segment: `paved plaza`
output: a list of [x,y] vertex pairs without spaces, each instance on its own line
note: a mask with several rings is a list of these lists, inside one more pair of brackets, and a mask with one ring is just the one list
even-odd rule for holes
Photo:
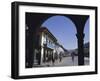
[[[68,57],[64,57],[60,60],[61,59],[56,60],[53,64],[53,62],[49,62],[45,65],[34,65],[34,67],[50,67],[63,66],[78,66],[78,56],[74,56],[74,60],[73,61],[71,56],[66,56]],[[85,57],[84,59],[85,63],[84,61],[85,65],[89,65],[89,58]]]
[[[61,61],[60,60],[56,60],[55,63],[51,63],[50,67],[51,66],[78,66],[78,56],[74,56],[74,60],[72,62],[72,57],[70,56],[66,57],[63,57]],[[85,57],[84,59],[85,61],[85,65],[89,65],[89,58]]]

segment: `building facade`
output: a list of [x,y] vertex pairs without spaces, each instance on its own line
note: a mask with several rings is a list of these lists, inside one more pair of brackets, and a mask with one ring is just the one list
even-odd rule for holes
[[[32,49],[34,50],[33,57],[34,55],[33,60],[32,67],[37,66],[49,66],[53,64],[54,64],[54,63],[58,58],[59,60],[59,55],[60,57],[63,56],[64,52],[64,50],[63,46],[60,45],[57,40],[55,36],[45,27],[39,27],[41,28],[37,29],[34,41],[35,41],[35,45],[37,45]],[[27,57],[30,57],[28,51],[28,49],[30,48],[26,47],[26,51],[27,49],[26,54],[26,66],[28,67],[30,59]]]
[[41,44],[41,65],[48,65],[48,66],[54,62],[57,56],[57,48],[56,44],[57,40],[51,32],[46,28],[45,27],[41,27],[39,32],[42,32],[40,34],[41,42],[40,40]]

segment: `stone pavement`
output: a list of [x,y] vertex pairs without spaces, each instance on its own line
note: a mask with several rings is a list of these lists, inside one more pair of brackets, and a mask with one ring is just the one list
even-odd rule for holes
[[[66,56],[68,57],[63,57],[61,61],[59,60],[61,59],[56,60],[55,63],[50,62],[45,65],[37,65],[33,67],[50,67],[63,66],[78,66],[78,56],[74,56],[74,61],[72,61],[72,57],[70,56]],[[89,65],[89,58],[84,57],[86,58],[84,58],[85,62],[85,65]]]
[[[60,60],[58,60],[53,64],[49,65],[52,66],[78,66],[78,56],[74,56],[74,61],[72,61],[72,57],[70,56],[66,57],[63,57],[63,58],[60,63]],[[89,65],[89,59],[85,57],[84,60],[85,58],[85,65]]]

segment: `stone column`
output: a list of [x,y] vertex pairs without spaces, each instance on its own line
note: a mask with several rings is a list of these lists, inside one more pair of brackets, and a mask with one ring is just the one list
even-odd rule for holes
[[83,46],[84,42],[84,33],[83,32],[79,32],[75,35],[77,36],[78,44],[78,65],[84,65],[84,44]]

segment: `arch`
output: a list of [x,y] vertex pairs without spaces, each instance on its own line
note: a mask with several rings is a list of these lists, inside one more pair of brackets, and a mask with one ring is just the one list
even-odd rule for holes
[[[47,53],[47,55],[51,55],[53,58],[54,60],[55,56],[57,60],[57,56],[58,58],[61,54],[66,56],[68,54],[69,50],[72,50],[77,48],[77,41],[76,34],[77,32],[76,27],[72,20],[68,17],[63,15],[52,15],[54,16],[49,16],[41,25],[40,27],[42,27],[41,29],[45,28],[50,32],[45,34],[45,36],[43,32],[41,36],[42,40],[42,44],[40,44],[44,47],[42,48],[41,49],[41,56],[42,54],[41,58],[46,59],[46,55],[42,53],[46,53],[42,51],[48,51],[46,50],[50,51],[50,50],[47,49],[52,49],[54,50],[51,50],[52,54]],[[55,37],[57,41],[55,42],[53,38],[54,37]],[[53,35],[50,37],[49,33]],[[54,47],[50,47],[50,45],[52,46]],[[46,49],[44,49],[45,47]]]
[[[54,37],[59,37],[56,39],[61,40],[57,42],[59,42],[67,49],[73,49],[77,48],[77,42],[75,34],[77,33],[77,30],[75,25],[71,19],[69,17],[61,15],[55,15],[50,17],[49,17],[43,22],[41,26],[43,27],[47,27],[53,34],[54,35],[56,36]],[[69,36],[70,35],[70,37],[66,37]],[[66,41],[66,45],[65,43]]]

